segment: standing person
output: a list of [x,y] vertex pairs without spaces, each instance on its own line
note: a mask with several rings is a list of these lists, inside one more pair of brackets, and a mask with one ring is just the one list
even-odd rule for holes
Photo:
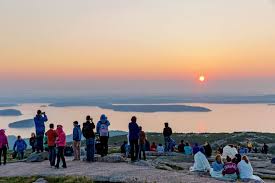
[[85,159],[89,162],[94,162],[95,146],[95,136],[94,132],[95,126],[93,122],[93,119],[89,116],[86,117],[86,121],[87,122],[83,123],[83,127],[82,131],[83,135],[86,139],[87,156],[87,159]]
[[140,132],[139,137],[139,159],[141,159],[141,153],[143,153],[143,157],[145,161],[146,159],[146,155],[145,153],[146,149],[145,145],[146,147],[146,135],[144,131],[143,132],[141,125],[139,128]]
[[29,140],[29,144],[32,148],[32,153],[34,153],[36,149],[36,138],[35,133],[32,133],[30,139]]
[[49,150],[49,159],[51,167],[54,167],[55,166],[56,154],[56,140],[58,136],[56,131],[54,129],[54,124],[50,124],[49,127],[50,129],[46,132],[48,148]]
[[163,129],[163,133],[165,144],[165,152],[169,152],[170,150],[169,145],[170,147],[169,143],[171,138],[172,133],[172,129],[169,127],[169,123],[165,123],[165,128]]
[[22,160],[24,157],[24,153],[27,147],[27,145],[25,141],[20,137],[22,136],[18,136],[17,139],[14,144],[13,150],[16,152],[17,152],[19,160]]
[[44,150],[43,143],[45,131],[45,122],[49,121],[48,120],[47,116],[45,112],[42,113],[40,109],[39,111],[38,109],[37,114],[34,118],[34,120],[36,131],[36,136],[37,150],[38,154],[39,152],[43,152]]
[[9,148],[7,136],[6,137],[5,131],[6,130],[2,129],[0,131],[0,166],[2,163],[1,158],[3,155],[3,164],[6,165],[7,155],[7,151]]
[[265,142],[264,144],[261,151],[262,151],[263,154],[268,154],[268,151],[269,147]]
[[56,131],[58,136],[57,137],[56,143],[57,147],[57,162],[55,167],[58,169],[59,169],[60,159],[61,159],[63,164],[62,166],[63,168],[67,168],[67,167],[64,155],[64,151],[66,144],[66,135],[64,131],[63,132],[63,127],[62,125],[58,125]]
[[137,119],[134,115],[131,119],[131,123],[130,121],[128,128],[129,128],[129,139],[130,143],[131,157],[131,161],[133,162],[137,160],[138,159],[139,151],[139,142],[138,144],[140,131],[138,124],[137,123]]
[[98,121],[96,129],[97,133],[99,134],[101,146],[102,147],[102,151],[101,155],[102,157],[107,155],[108,153],[108,145],[109,135],[109,131],[108,129],[110,125],[110,123],[107,118],[107,116],[103,114],[102,116],[101,114],[100,121]]
[[74,125],[73,132],[73,145],[74,157],[74,161],[79,161],[80,159],[80,150],[81,144],[82,134],[80,126],[78,123],[78,121],[76,121],[72,124]]

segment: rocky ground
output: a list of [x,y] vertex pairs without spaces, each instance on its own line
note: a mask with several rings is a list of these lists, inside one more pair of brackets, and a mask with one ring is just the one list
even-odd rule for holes
[[[4,177],[25,176],[41,176],[45,177],[50,176],[86,176],[96,181],[119,182],[154,182],[167,183],[165,182],[174,183],[182,182],[191,183],[210,183],[220,182],[213,179],[206,173],[193,173],[189,172],[189,168],[193,165],[192,157],[185,156],[177,154],[173,154],[172,156],[158,156],[155,154],[148,154],[148,161],[140,161],[135,163],[131,163],[123,158],[118,154],[112,154],[105,158],[97,158],[98,162],[92,163],[88,163],[81,161],[80,162],[72,161],[71,158],[67,158],[68,168],[66,169],[55,169],[50,167],[48,161],[32,163],[23,162],[11,163],[5,166],[0,166],[0,176]],[[255,173],[265,178],[275,178],[275,165],[271,165],[270,158],[272,157],[258,154],[251,154],[249,156],[255,169]],[[265,182],[275,182],[271,180],[265,180]]]

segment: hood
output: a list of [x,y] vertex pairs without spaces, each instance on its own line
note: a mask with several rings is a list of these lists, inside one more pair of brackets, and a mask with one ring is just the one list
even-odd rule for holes
[[0,135],[5,135],[5,130],[3,129],[0,130]]
[[59,134],[63,133],[64,131],[63,130],[63,126],[62,125],[58,125],[56,132]]
[[107,117],[105,114],[101,115],[100,120],[100,121],[104,123],[107,122]]

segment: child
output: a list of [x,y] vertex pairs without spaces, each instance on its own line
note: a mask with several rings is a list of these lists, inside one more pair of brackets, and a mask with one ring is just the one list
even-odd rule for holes
[[79,124],[78,126],[78,121],[76,121],[72,124],[74,125],[73,132],[73,145],[74,157],[74,161],[79,161],[80,159],[80,150],[81,142],[82,134],[81,129]]
[[2,163],[1,158],[3,155],[4,161],[4,165],[6,165],[7,153],[7,151],[9,148],[7,137],[5,134],[5,130],[1,129],[0,132],[0,166]]
[[157,152],[160,153],[164,153],[165,150],[162,144],[159,144],[157,148]]
[[36,148],[36,144],[35,146],[36,142],[36,137],[35,133],[32,133],[30,139],[29,140],[29,144],[32,148],[32,152],[35,152]]
[[141,153],[143,153],[143,157],[145,161],[146,159],[145,149],[146,139],[146,135],[144,131],[142,131],[142,127],[140,125],[139,129],[140,127],[139,143],[139,159],[141,159]]
[[58,149],[57,152],[57,162],[55,167],[58,169],[59,169],[60,159],[62,160],[63,166],[61,167],[66,168],[67,168],[65,159],[64,155],[64,151],[66,144],[66,135],[64,131],[63,132],[63,127],[62,125],[58,125],[56,131],[58,136],[56,141],[57,149]]
[[49,151],[49,159],[51,167],[55,166],[56,154],[56,146],[55,141],[56,143],[57,134],[55,130],[54,129],[54,124],[50,124],[49,127],[50,128],[46,133],[47,139],[47,143]]
[[27,145],[25,141],[20,137],[22,136],[18,136],[18,137],[15,143],[14,144],[13,150],[16,152],[17,152],[19,159],[20,160],[22,160],[24,157],[24,153],[27,147]]

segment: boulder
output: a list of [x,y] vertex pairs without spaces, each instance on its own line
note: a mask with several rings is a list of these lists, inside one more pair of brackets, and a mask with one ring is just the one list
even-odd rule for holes
[[43,178],[40,178],[38,179],[34,182],[32,183],[48,183],[48,181]]
[[117,154],[118,153],[114,154],[111,154],[107,156],[103,157],[95,156],[95,161],[98,162],[114,163],[116,163],[127,162],[127,158],[126,160],[121,154]]
[[48,160],[48,152],[44,152],[40,153],[33,153],[27,158],[26,162],[41,162],[45,160]]

